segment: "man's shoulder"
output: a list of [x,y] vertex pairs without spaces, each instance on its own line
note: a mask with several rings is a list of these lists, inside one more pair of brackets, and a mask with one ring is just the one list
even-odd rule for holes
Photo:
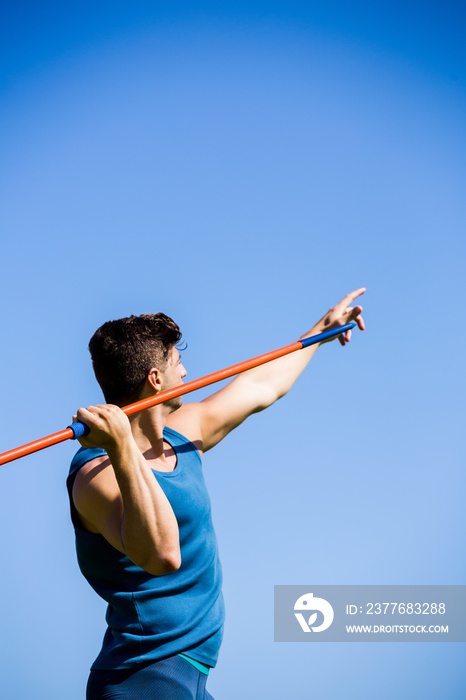
[[102,448],[92,447],[81,447],[76,453],[72,459],[69,472],[69,476],[76,473],[78,471],[86,464],[98,458],[106,457],[107,453]]
[[169,415],[166,424],[167,428],[174,430],[187,438],[191,442],[197,445],[202,440],[201,421],[201,415],[198,403],[188,403],[183,405],[175,411]]

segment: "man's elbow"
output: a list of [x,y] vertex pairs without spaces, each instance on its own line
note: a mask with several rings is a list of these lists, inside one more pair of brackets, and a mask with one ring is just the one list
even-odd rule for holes
[[260,382],[251,381],[251,379],[246,378],[244,388],[243,390],[245,395],[252,397],[250,402],[252,407],[251,413],[256,413],[266,409],[274,403],[286,393],[286,391],[280,393],[279,389],[271,384]]
[[176,572],[180,569],[182,561],[181,558],[181,554],[179,550],[164,557],[162,564],[164,571],[162,575]]
[[154,576],[161,576],[173,573],[179,570],[181,566],[181,554],[179,550],[175,551],[167,552],[162,555],[158,555],[156,559],[152,558],[146,562],[140,567]]

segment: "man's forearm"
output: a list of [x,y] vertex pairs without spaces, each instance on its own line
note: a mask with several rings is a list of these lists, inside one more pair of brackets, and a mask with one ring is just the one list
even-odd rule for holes
[[121,544],[124,551],[133,562],[150,573],[160,575],[177,569],[181,564],[178,525],[172,508],[166,496],[136,444],[127,442],[121,446],[117,445],[108,451],[121,494],[123,506],[120,523]]
[[[234,380],[243,385],[248,385],[247,391],[252,392],[251,397],[257,396],[257,407],[252,410],[262,410],[283,396],[288,392],[314,355],[321,344],[319,343],[295,352],[248,371]],[[349,294],[327,312],[309,331],[302,335],[301,339],[316,335],[326,330],[345,325],[351,321],[355,321],[360,330],[364,330],[364,322],[361,316],[362,306],[351,307],[351,303],[357,298],[364,293],[365,289],[361,288]],[[351,331],[347,332],[339,338],[342,345],[350,341]]]

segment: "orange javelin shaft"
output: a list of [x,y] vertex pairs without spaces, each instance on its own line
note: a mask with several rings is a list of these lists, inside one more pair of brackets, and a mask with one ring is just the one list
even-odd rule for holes
[[[277,349],[244,361],[170,389],[148,398],[140,400],[121,409],[127,416],[177,397],[207,386],[301,349],[339,335],[354,327],[357,324],[351,323],[337,329],[333,329],[295,342]],[[0,466],[7,463],[67,440],[85,435],[85,425],[77,421],[73,426],[21,446],[0,454]]]

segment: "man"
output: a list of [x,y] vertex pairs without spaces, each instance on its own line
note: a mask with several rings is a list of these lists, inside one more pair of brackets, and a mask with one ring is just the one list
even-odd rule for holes
[[[221,591],[221,571],[210,511],[210,504],[201,469],[201,456],[252,414],[268,407],[288,391],[318,348],[317,344],[245,372],[202,402],[183,405],[180,397],[128,417],[118,408],[181,384],[186,374],[177,347],[182,334],[173,320],[161,313],[110,321],[97,330],[89,344],[95,373],[108,404],[79,409],[76,417],[91,429],[72,463],[68,482],[79,564],[84,575],[97,592],[108,602],[107,627],[102,649],[92,667],[87,689],[87,700],[207,700],[212,697],[205,689],[208,670],[216,664],[223,629],[223,601]],[[350,306],[366,290],[358,289],[339,302],[302,338],[354,321],[363,331],[362,306]],[[351,331],[338,337],[343,346],[350,340]]]

